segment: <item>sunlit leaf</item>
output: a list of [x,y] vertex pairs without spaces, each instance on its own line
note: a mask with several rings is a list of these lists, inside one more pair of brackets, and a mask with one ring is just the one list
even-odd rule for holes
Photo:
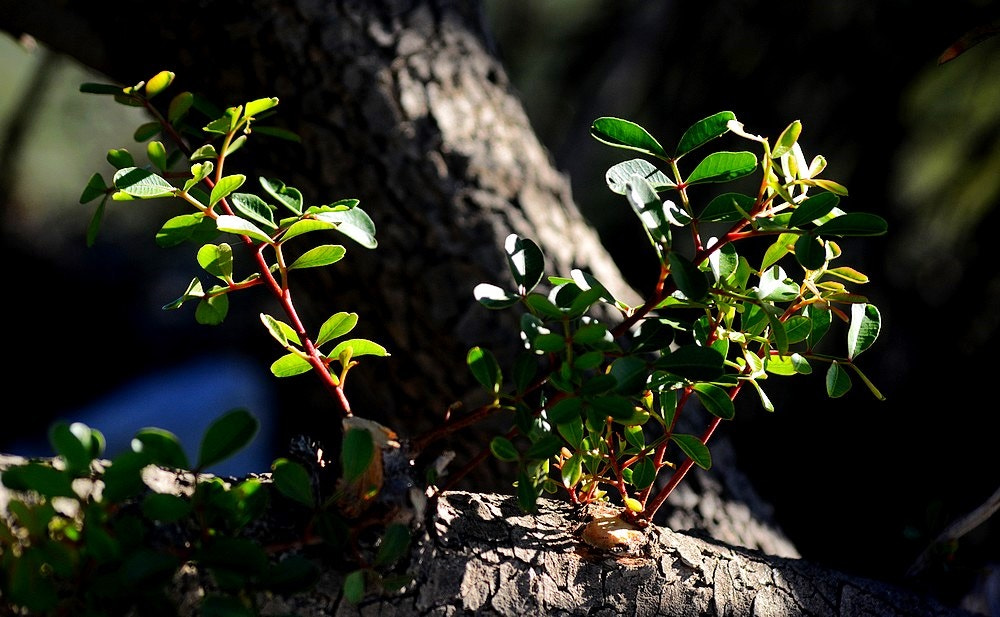
[[657,140],[652,137],[644,128],[633,122],[619,118],[609,117],[601,117],[594,121],[591,127],[591,135],[601,142],[617,147],[635,150],[659,157],[666,158],[667,154]]
[[289,270],[326,266],[340,261],[346,253],[345,247],[338,245],[320,245],[312,248],[305,252],[288,267]]
[[753,172],[757,166],[757,160],[755,154],[745,152],[717,152],[707,155],[693,170],[686,180],[687,184],[693,184],[715,182],[725,182],[745,176]]
[[617,194],[625,195],[627,188],[627,184],[633,175],[643,176],[657,192],[658,191],[675,186],[674,182],[652,164],[643,159],[633,159],[615,165],[606,172],[605,179],[610,189]]
[[729,131],[728,122],[735,119],[735,113],[728,111],[722,111],[699,121],[686,130],[678,144],[675,157],[679,158],[685,154],[724,134]]
[[159,175],[147,170],[135,167],[127,167],[116,172],[113,182],[115,187],[133,198],[144,199],[171,197],[176,193],[177,189]]
[[239,217],[230,215],[221,215],[216,220],[216,225],[219,231],[240,235],[244,235],[254,240],[265,242],[272,242],[270,236],[251,222]]
[[494,394],[498,394],[501,386],[501,373],[499,365],[493,353],[487,349],[476,346],[470,349],[467,355],[467,364],[474,377],[485,388],[489,390]]
[[316,346],[320,346],[331,340],[344,336],[352,330],[358,322],[358,313],[338,312],[327,319],[320,328],[316,343]]
[[820,235],[847,236],[878,236],[886,233],[888,225],[885,219],[873,214],[858,212],[854,213],[846,213],[830,220],[817,228],[814,232]]
[[671,440],[678,445],[683,452],[697,465],[703,469],[709,469],[712,464],[712,460],[710,452],[707,446],[698,438],[692,435],[675,433],[671,436]]
[[830,398],[838,398],[844,395],[851,389],[852,383],[849,375],[837,361],[833,361],[826,374],[826,387],[827,393]]
[[246,179],[245,175],[239,174],[222,177],[213,187],[210,196],[209,206],[213,206],[221,200],[229,195],[243,184]]
[[726,420],[731,420],[735,415],[735,407],[728,393],[721,387],[706,383],[696,383],[692,387],[703,407],[712,414]]
[[281,357],[270,365],[270,370],[273,375],[277,377],[289,377],[305,373],[312,370],[312,366],[306,359],[295,353],[290,353]]
[[881,315],[876,306],[871,304],[852,304],[851,309],[851,317],[848,332],[848,358],[852,360],[872,345],[879,335],[881,324]]
[[776,141],[771,156],[774,159],[778,159],[790,151],[798,139],[801,132],[802,126],[800,121],[797,120],[793,122],[784,130]]
[[521,293],[527,293],[533,290],[542,279],[544,267],[544,257],[541,250],[532,240],[520,237],[515,234],[509,234],[505,240],[505,251],[507,255],[508,263],[515,282],[518,286]]

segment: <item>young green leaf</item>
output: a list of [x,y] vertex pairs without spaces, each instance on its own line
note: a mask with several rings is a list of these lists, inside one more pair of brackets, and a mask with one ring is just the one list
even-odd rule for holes
[[313,368],[305,358],[295,353],[290,353],[281,357],[270,365],[270,370],[273,375],[280,378],[294,376],[308,372]]
[[213,186],[209,202],[209,207],[213,206],[232,193],[244,183],[246,179],[245,175],[239,174],[235,174],[218,179],[220,180]]
[[851,317],[848,332],[848,359],[853,360],[872,345],[879,335],[881,323],[881,315],[876,306],[871,304],[853,304],[851,308]]
[[305,252],[288,267],[289,270],[326,266],[340,261],[346,253],[345,247],[338,245],[320,245],[312,248]]
[[363,601],[365,596],[365,570],[356,570],[351,572],[345,577],[343,585],[343,594],[348,603],[356,605]]
[[272,241],[269,235],[249,221],[236,216],[228,215],[220,215],[216,220],[216,225],[219,231],[229,233],[240,235],[245,235],[250,238],[262,242],[269,243]]
[[686,455],[697,465],[703,469],[709,469],[712,464],[712,460],[710,452],[707,446],[698,438],[692,435],[675,433],[671,436],[671,440],[675,442]]
[[345,350],[350,349],[352,357],[367,355],[371,355],[379,357],[386,357],[390,355],[384,347],[376,343],[366,339],[350,339],[341,342],[330,352],[329,357],[339,357]]
[[371,218],[360,208],[354,207],[347,210],[323,210],[314,215],[318,220],[334,223],[337,231],[351,239],[364,248],[373,249],[377,247],[377,242],[375,236],[375,225]]
[[207,244],[201,247],[197,254],[197,260],[200,266],[207,272],[212,275],[225,281],[231,281],[233,273],[233,254],[231,246],[225,242],[219,245]]
[[331,222],[312,219],[304,219],[295,222],[286,228],[284,233],[281,237],[281,241],[284,242],[300,235],[314,231],[327,230],[335,230],[337,226]]
[[687,185],[693,184],[719,182],[727,182],[750,174],[756,169],[757,163],[756,155],[744,151],[742,152],[716,152],[708,155],[693,170],[686,180]]
[[168,71],[161,71],[147,81],[145,85],[145,93],[147,99],[151,99],[170,86],[175,77],[175,73]]
[[801,132],[802,126],[800,121],[796,120],[791,123],[780,135],[776,141],[774,148],[771,154],[771,158],[777,160],[790,151],[791,151]]
[[661,158],[669,158],[662,147],[644,128],[633,122],[619,118],[603,117],[594,121],[591,128],[591,134],[598,140],[612,146],[640,151]]
[[313,508],[316,502],[311,479],[308,471],[299,463],[283,458],[277,458],[272,465],[272,480],[277,490],[287,497],[309,508]]
[[195,316],[196,322],[203,325],[218,325],[223,322],[228,312],[229,304],[229,297],[225,294],[213,296],[206,296],[200,299],[196,307]]
[[260,319],[271,335],[280,345],[287,348],[290,341],[298,345],[302,345],[298,335],[290,325],[267,314],[261,313]]
[[234,409],[221,416],[212,422],[206,430],[201,442],[196,466],[196,470],[203,470],[230,457],[250,443],[257,433],[260,425],[258,420],[245,409]]
[[703,119],[688,128],[682,136],[678,144],[675,157],[678,158],[714,139],[723,135],[729,131],[728,122],[735,119],[735,113],[728,111],[723,111]]
[[244,111],[244,117],[248,118],[256,116],[278,105],[279,101],[277,97],[268,97],[259,99],[246,103]]
[[235,211],[239,214],[262,225],[268,230],[273,231],[277,226],[274,220],[274,215],[273,208],[258,196],[250,193],[234,192],[229,195],[229,200]]
[[319,334],[316,342],[316,346],[320,346],[330,341],[343,336],[352,331],[358,322],[358,313],[338,312],[327,319],[320,328]]
[[303,201],[303,197],[301,193],[298,189],[291,187],[287,187],[284,183],[277,179],[260,177],[259,182],[262,187],[271,197],[297,215],[302,214]]

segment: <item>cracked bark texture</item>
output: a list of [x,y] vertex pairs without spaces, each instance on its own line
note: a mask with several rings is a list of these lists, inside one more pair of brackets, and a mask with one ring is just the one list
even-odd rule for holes
[[[168,68],[178,74],[177,89],[193,89],[226,106],[272,94],[280,98],[277,121],[302,136],[303,147],[274,143],[247,149],[251,164],[301,190],[310,204],[356,196],[376,223],[380,246],[372,253],[348,246],[350,267],[303,276],[298,298],[307,326],[316,327],[333,310],[352,310],[362,316],[357,333],[382,343],[394,354],[387,360],[369,361],[352,371],[348,391],[355,413],[390,426],[406,438],[441,424],[446,408],[459,401],[474,406],[481,395],[463,360],[473,344],[495,349],[503,363],[519,344],[513,312],[489,312],[474,301],[472,290],[479,282],[502,282],[508,276],[502,241],[511,232],[534,239],[546,254],[548,273],[566,275],[574,266],[588,270],[625,301],[636,297],[573,202],[567,178],[553,166],[494,52],[478,3],[443,0],[356,2],[217,0],[172,3],[159,7],[152,21],[141,4],[109,0],[99,8],[47,0],[26,4],[0,0],[0,29],[18,37],[24,32],[119,82],[130,84]],[[662,521],[676,529],[697,528],[716,538],[782,556],[798,556],[795,547],[772,522],[771,511],[738,468],[724,434],[713,439],[714,470],[690,474],[669,502]],[[320,438],[336,434],[340,424],[329,399],[303,395],[302,381],[282,391],[284,418]],[[487,461],[457,488],[504,492],[509,490],[510,474]],[[496,425],[485,425],[437,447],[458,450],[457,466],[482,451]],[[267,363],[275,350],[260,338]],[[233,310],[257,314],[244,305]]]

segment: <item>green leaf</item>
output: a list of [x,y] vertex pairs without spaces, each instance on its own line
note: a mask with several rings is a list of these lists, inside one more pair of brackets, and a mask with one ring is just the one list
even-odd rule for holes
[[352,330],[358,322],[358,313],[338,312],[327,319],[320,328],[319,334],[316,342],[316,346],[320,346],[331,340],[344,336]]
[[698,164],[688,177],[686,183],[693,184],[730,181],[753,173],[757,166],[757,160],[755,154],[745,152],[716,152],[708,155]]
[[41,463],[31,462],[27,464],[11,467],[0,473],[0,481],[8,488],[15,491],[33,491],[44,497],[77,497],[72,487],[72,479],[69,473]]
[[700,221],[713,222],[732,222],[743,220],[756,204],[755,198],[743,194],[730,192],[721,194],[713,198],[698,217]]
[[185,116],[192,106],[194,102],[194,95],[190,92],[181,92],[173,97],[169,103],[167,117],[169,124],[176,125],[179,120]]
[[780,159],[782,156],[791,151],[801,132],[802,126],[800,121],[798,120],[793,122],[784,130],[776,141],[774,149],[771,154],[771,159]]
[[544,433],[537,441],[530,445],[528,449],[524,452],[524,457],[529,460],[542,460],[547,459],[559,453],[563,446],[562,440],[552,433]]
[[366,339],[351,339],[343,341],[334,347],[330,354],[330,357],[339,357],[341,353],[350,348],[352,357],[367,355],[371,355],[379,357],[386,357],[390,355],[384,347],[376,343]]
[[151,99],[169,87],[175,77],[175,73],[168,71],[161,71],[148,80],[145,86],[145,94],[147,99]]
[[635,150],[663,158],[668,158],[666,153],[662,147],[644,128],[633,122],[619,118],[609,117],[602,117],[595,120],[591,127],[591,134],[598,140],[611,146]]
[[308,372],[313,368],[306,359],[295,353],[290,353],[281,357],[270,365],[270,370],[273,375],[280,378],[294,376]]
[[336,225],[327,221],[322,221],[314,219],[303,219],[292,223],[285,231],[280,240],[284,242],[300,235],[314,231],[325,230],[336,230]]
[[771,355],[768,359],[765,368],[768,373],[784,376],[789,376],[797,374],[810,374],[813,368],[809,365],[808,360],[797,353],[793,353],[785,356],[779,356]]
[[711,454],[707,446],[698,438],[692,435],[684,434],[674,434],[670,437],[690,459],[697,465],[703,469],[709,469],[712,464]]
[[502,381],[502,377],[499,365],[495,357],[492,352],[477,346],[470,349],[467,355],[467,364],[475,379],[485,388],[490,391],[495,395],[499,393]]
[[571,488],[580,482],[583,473],[582,462],[582,455],[578,452],[562,463],[560,475],[564,487]]
[[627,397],[615,395],[601,395],[589,399],[588,404],[593,413],[598,413],[605,418],[610,417],[615,420],[621,422],[627,422],[632,420],[635,412],[635,404]]
[[505,240],[505,249],[510,270],[521,294],[525,294],[532,291],[542,279],[544,267],[544,257],[540,249],[532,240],[520,237],[515,234],[509,234]]
[[290,270],[326,266],[340,261],[346,253],[345,247],[338,245],[321,245],[308,250],[292,263],[288,268]]
[[297,215],[302,214],[303,201],[303,197],[301,193],[298,189],[291,187],[287,187],[284,183],[277,179],[260,177],[259,182],[262,187],[271,197]]
[[212,144],[207,144],[200,147],[193,152],[190,158],[191,162],[202,160],[206,160],[215,159],[217,156],[217,152]]
[[229,244],[223,243],[219,245],[208,244],[201,247],[197,254],[197,260],[200,266],[210,274],[225,281],[231,281],[233,273],[233,258],[232,249]]
[[616,392],[625,395],[639,393],[646,388],[646,384],[649,374],[649,366],[645,360],[636,356],[625,356],[614,359],[608,371],[617,381]]
[[90,178],[80,197],[79,202],[81,204],[87,203],[105,195],[108,188],[105,184],[102,176],[98,173],[94,173]]
[[159,122],[150,122],[139,125],[133,133],[133,139],[137,142],[141,143],[161,133],[162,128]]
[[638,490],[643,490],[651,486],[655,480],[656,476],[656,469],[653,461],[648,458],[643,457],[632,466],[632,483]]
[[139,429],[132,440],[131,445],[132,450],[146,456],[152,464],[167,468],[180,469],[184,470],[190,467],[188,458],[176,435],[164,429],[152,427]]
[[685,345],[657,359],[653,365],[657,368],[693,381],[710,381],[716,379],[722,375],[724,370],[724,358],[719,352],[712,348],[693,345]]
[[130,498],[148,489],[143,481],[141,473],[144,468],[150,464],[149,458],[145,453],[130,451],[125,451],[116,456],[112,461],[110,466],[106,468],[102,478],[104,485],[102,496],[105,503],[118,503]]
[[343,480],[348,483],[358,479],[370,466],[376,454],[375,446],[372,434],[364,428],[350,428],[344,433],[341,457]]
[[810,319],[803,315],[793,315],[784,322],[784,326],[789,344],[797,343],[806,339],[810,333],[812,325]]
[[802,234],[795,242],[795,259],[801,266],[807,270],[818,270],[826,264],[826,245],[822,240],[811,234]]
[[785,355],[788,351],[788,338],[784,323],[780,319],[777,313],[778,311],[769,306],[764,306],[764,312],[770,328],[770,338],[780,353]]
[[160,176],[150,171],[135,167],[127,167],[116,172],[113,182],[115,187],[131,197],[139,199],[148,199],[170,197],[176,194],[177,189]]
[[557,401],[546,410],[546,416],[548,420],[557,425],[569,422],[575,418],[579,418],[582,409],[583,403],[580,398],[575,397],[566,397]]
[[246,179],[245,175],[239,174],[235,174],[218,179],[220,180],[213,186],[209,202],[210,208],[229,195],[243,184]]
[[246,103],[244,109],[244,117],[248,118],[256,116],[278,105],[279,99],[275,97],[269,97],[265,98],[262,98]]
[[670,273],[676,283],[678,289],[689,299],[693,301],[701,301],[708,294],[709,284],[704,273],[685,257],[675,251],[671,251],[668,256],[670,267]]
[[65,469],[70,475],[77,476],[82,475],[88,471],[95,456],[100,454],[94,450],[96,445],[89,427],[79,422],[71,424],[62,420],[53,424],[49,430],[49,440],[55,452],[65,463]]
[[671,242],[670,222],[667,218],[663,203],[654,189],[646,179],[638,175],[633,175],[627,185],[626,197],[633,210],[639,218],[651,241],[659,253],[659,246],[669,246]]
[[192,506],[189,500],[176,495],[163,493],[149,493],[143,500],[141,507],[144,515],[149,519],[163,523],[173,523],[179,521],[188,515],[192,510]]
[[723,111],[703,119],[688,128],[682,136],[678,144],[675,157],[679,158],[685,154],[724,134],[729,130],[727,125],[730,120],[735,120],[735,113],[728,111]]
[[234,192],[229,195],[230,203],[238,214],[242,215],[248,219],[264,225],[266,229],[273,231],[277,226],[274,220],[273,208],[258,196],[250,193]]
[[313,587],[318,580],[320,575],[319,569],[313,561],[301,555],[289,555],[272,565],[268,570],[266,577],[267,587],[277,593],[289,595],[305,591]]
[[495,285],[486,283],[477,284],[472,292],[478,302],[487,308],[497,310],[507,308],[516,304],[520,301],[521,296],[507,291]]
[[790,227],[800,228],[804,225],[821,219],[830,213],[838,206],[840,199],[836,194],[825,192],[809,197],[797,206],[792,213],[788,223]]
[[287,348],[290,340],[296,344],[301,344],[298,334],[295,331],[290,325],[267,314],[261,313],[259,317],[265,327],[276,341],[282,346]]
[[365,570],[356,570],[351,572],[345,577],[343,585],[343,592],[345,600],[351,604],[359,604],[365,597]]
[[377,247],[377,242],[375,236],[375,225],[371,218],[361,209],[356,207],[346,210],[322,210],[314,216],[319,220],[333,223],[337,225],[336,230],[354,241],[364,248],[373,249]]
[[221,416],[212,422],[207,429],[201,441],[197,462],[196,469],[203,470],[230,457],[250,443],[259,430],[259,421],[252,415],[244,409],[235,409]]
[[769,268],[760,275],[760,282],[758,287],[757,296],[760,300],[767,302],[784,302],[791,301],[798,297],[799,293],[799,288],[780,266],[775,265]]
[[509,462],[513,462],[519,460],[520,456],[517,450],[513,444],[508,438],[501,436],[496,436],[491,440],[489,445],[491,453],[500,461]]
[[826,387],[827,393],[830,398],[838,398],[844,395],[851,389],[852,383],[849,375],[842,367],[839,362],[834,361],[828,369],[826,377]]
[[167,170],[167,152],[162,142],[158,141],[151,141],[147,146],[147,156],[152,164],[162,171]]
[[375,566],[380,567],[391,567],[404,556],[409,547],[411,536],[409,529],[406,525],[399,523],[392,523],[387,526],[380,543],[374,562]]
[[819,235],[848,236],[878,236],[886,233],[888,225],[885,219],[873,214],[859,213],[846,213],[834,218],[819,226],[814,232]]
[[216,225],[219,231],[229,233],[240,235],[244,235],[250,238],[261,242],[270,243],[271,239],[269,235],[249,221],[239,217],[230,215],[220,215],[216,220]]
[[580,448],[584,437],[584,429],[582,417],[577,416],[566,422],[561,423],[557,425],[557,429],[560,435],[574,448]]
[[692,387],[698,398],[700,403],[712,414],[725,420],[731,420],[735,415],[735,407],[727,391],[720,387],[712,384],[704,383],[696,383]]
[[297,143],[301,143],[301,137],[292,131],[278,127],[256,125],[254,129],[254,134],[265,135]]
[[195,313],[196,322],[203,325],[218,325],[223,322],[228,312],[229,304],[229,297],[225,294],[213,296],[207,296],[200,299],[197,305]]
[[809,318],[811,325],[810,333],[807,339],[807,345],[811,349],[816,347],[830,328],[832,321],[832,316],[831,311],[816,304],[810,304],[804,311],[804,315]]
[[310,508],[315,507],[315,498],[311,479],[309,473],[302,464],[283,458],[277,458],[272,465],[272,480],[277,490],[290,499]]
[[874,343],[880,333],[881,319],[880,313],[876,306],[871,304],[852,304],[851,309],[851,317],[848,332],[848,359],[853,360]]
[[195,213],[180,215],[170,218],[156,234],[156,242],[159,247],[164,248],[175,246],[187,241],[206,241],[217,235],[217,228],[214,220],[199,212]]
[[125,149],[113,149],[108,151],[106,158],[109,163],[118,170],[122,170],[135,167],[135,163],[133,158],[129,151]]
[[522,510],[529,513],[535,512],[537,505],[538,491],[534,484],[525,472],[521,471],[518,476],[516,491],[518,503]]
[[633,175],[638,175],[645,178],[656,191],[662,190],[676,186],[674,182],[653,165],[644,159],[633,159],[615,165],[607,170],[605,178],[610,189],[617,194],[626,195],[627,185]]

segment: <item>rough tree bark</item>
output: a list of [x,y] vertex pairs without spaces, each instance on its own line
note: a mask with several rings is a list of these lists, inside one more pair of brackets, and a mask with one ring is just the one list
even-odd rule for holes
[[[389,425],[408,437],[442,423],[445,410],[458,401],[475,404],[479,395],[463,361],[472,345],[490,346],[506,359],[518,343],[510,316],[485,311],[471,296],[476,283],[504,277],[503,239],[512,232],[534,239],[546,254],[549,273],[564,274],[576,266],[587,270],[626,299],[635,297],[575,206],[565,177],[554,169],[494,53],[477,2],[381,0],[377,2],[265,0],[178,2],[157,6],[154,20],[143,4],[113,0],[96,7],[46,0],[26,4],[0,0],[0,29],[16,36],[27,34],[122,83],[133,83],[166,68],[177,72],[181,88],[196,90],[225,105],[269,95],[280,97],[279,121],[303,137],[303,148],[277,144],[254,162],[317,202],[357,196],[376,222],[380,246],[372,252],[353,251],[351,269],[309,282],[306,319],[315,323],[332,309],[358,311],[362,335],[384,343],[394,355],[386,362],[369,362],[352,373],[349,395],[357,414]],[[798,556],[795,547],[773,523],[768,505],[759,501],[722,435],[713,442],[713,472],[693,474],[672,497],[663,522],[675,529],[697,529],[722,543],[762,550],[736,578],[743,590],[765,590],[786,600],[796,594],[781,581],[759,582],[758,575],[787,568],[795,579],[811,578],[814,591],[827,584],[846,589],[837,573],[802,569],[778,558]],[[516,540],[505,554],[495,545],[490,549],[499,563],[478,562],[486,587],[518,571],[518,585],[562,575],[518,555],[537,550],[515,530],[535,526],[531,519],[517,516],[500,497],[459,496],[458,500],[493,505],[468,509],[466,516],[485,515],[479,526],[452,526],[440,548],[469,546],[467,556],[477,554],[476,544]],[[677,536],[664,531],[656,557],[642,567],[666,589],[677,582],[690,583],[688,598],[707,603],[711,595],[695,587],[730,579],[735,571],[710,565],[707,559],[731,562],[740,551],[698,539],[694,565],[683,565]],[[626,565],[607,560],[587,561],[566,550],[561,558],[576,558],[579,573],[552,584],[566,591],[584,579],[627,585],[632,579]],[[506,490],[508,482],[496,483],[499,474],[489,470],[465,485],[480,490]],[[317,425],[332,407],[312,399],[298,402]],[[446,444],[468,458],[487,441],[464,439]],[[617,592],[602,599],[596,594],[583,604],[615,612]],[[416,607],[422,612],[450,613],[449,598]],[[712,606],[740,608],[753,606],[719,596]],[[825,609],[850,606],[834,599],[816,614],[838,614]],[[502,531],[482,533],[491,524],[508,526]],[[534,535],[550,533],[540,521]],[[561,506],[551,504],[552,512],[566,515]],[[440,584],[442,594],[458,591]]]

